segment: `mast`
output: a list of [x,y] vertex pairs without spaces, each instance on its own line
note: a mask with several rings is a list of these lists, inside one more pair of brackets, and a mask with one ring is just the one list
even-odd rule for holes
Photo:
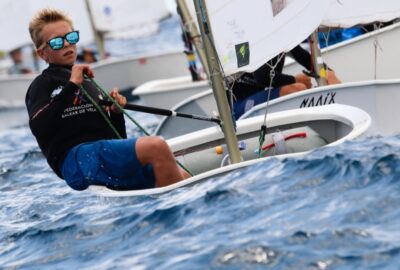
[[206,73],[208,79],[210,79],[209,74],[209,69],[207,64],[206,55],[201,41],[200,34],[197,27],[195,22],[192,17],[191,18],[190,12],[186,3],[186,0],[176,0],[176,2],[181,11],[183,24],[186,27],[191,39],[194,43],[197,53],[198,54],[203,67]]
[[321,55],[321,51],[319,46],[318,33],[318,29],[314,31],[313,31],[309,38],[310,44],[310,48],[312,60],[312,62],[314,69],[314,73],[318,76],[316,79],[318,86],[322,86],[327,85],[327,73],[326,66],[325,66]]
[[100,59],[105,59],[104,39],[103,34],[96,29],[94,21],[93,14],[91,10],[90,4],[90,0],[85,0],[86,7],[88,12],[88,14],[90,21],[91,27],[94,35],[95,43],[97,48],[98,54],[99,52]]
[[222,74],[215,48],[213,42],[213,38],[206,7],[205,0],[193,0],[195,7],[203,44],[205,51],[208,68],[210,72],[210,78],[219,113],[222,121],[222,127],[228,150],[231,164],[238,163],[242,161],[241,155],[238,147],[238,143],[228,102],[224,87]]

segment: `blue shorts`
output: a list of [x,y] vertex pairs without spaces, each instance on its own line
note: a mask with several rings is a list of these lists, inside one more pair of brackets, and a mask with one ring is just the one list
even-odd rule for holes
[[[238,100],[234,103],[234,111],[236,120],[237,120],[246,112],[256,105],[266,102],[268,99],[268,90],[262,90],[246,98]],[[280,88],[273,88],[271,91],[269,100],[270,99],[271,100],[278,98],[280,94]]]
[[150,164],[142,166],[137,158],[135,149],[136,139],[109,140],[103,140],[80,144],[72,148],[68,153],[61,168],[61,172],[68,185],[73,189],[78,190],[84,190],[90,185],[101,185],[116,190],[144,189],[155,187],[155,177],[152,166]]

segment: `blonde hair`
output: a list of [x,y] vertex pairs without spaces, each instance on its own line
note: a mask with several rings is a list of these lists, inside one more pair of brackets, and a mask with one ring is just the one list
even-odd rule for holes
[[64,21],[68,23],[73,30],[73,25],[72,21],[67,14],[60,10],[50,8],[46,8],[37,12],[35,16],[31,20],[29,24],[29,32],[32,40],[37,49],[43,44],[42,35],[42,31],[45,25],[56,22],[60,21]]

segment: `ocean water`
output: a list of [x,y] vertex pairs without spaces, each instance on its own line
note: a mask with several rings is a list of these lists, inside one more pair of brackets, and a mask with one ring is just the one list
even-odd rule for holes
[[[186,187],[158,196],[123,198],[103,198],[87,192],[72,191],[50,170],[27,126],[22,126],[0,131],[0,269],[313,269],[400,269],[400,136],[367,138],[350,141],[336,147],[321,149],[300,157],[281,160],[275,159],[228,174],[191,187]],[[132,115],[151,130],[157,119],[141,115]],[[128,134],[135,135],[138,130],[130,125]]]
[[[0,109],[1,124],[20,121],[14,125],[3,125],[0,132],[0,269],[244,269],[302,269],[313,270],[336,269],[400,269],[400,136],[366,138],[349,141],[335,147],[320,149],[301,157],[279,160],[273,158],[263,163],[233,172],[190,187],[181,188],[159,196],[123,198],[107,198],[96,196],[87,191],[81,192],[73,191],[50,170],[24,120],[25,109]],[[147,114],[132,113],[133,117],[151,132],[159,119]],[[138,135],[138,129],[130,123],[127,132],[132,136]]]

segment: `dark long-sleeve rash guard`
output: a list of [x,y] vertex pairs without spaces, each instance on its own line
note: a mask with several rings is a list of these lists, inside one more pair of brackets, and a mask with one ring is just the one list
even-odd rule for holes
[[[101,115],[96,108],[84,95],[78,86],[69,81],[71,74],[71,67],[61,66],[51,64],[48,68],[32,82],[27,92],[25,101],[29,116],[29,126],[50,166],[59,177],[63,178],[60,172],[60,168],[64,159],[71,148],[81,143],[106,139],[116,139],[117,136]],[[112,123],[123,138],[126,138],[126,130],[123,114],[106,113]],[[89,81],[85,80],[82,85],[85,89],[96,102],[103,97],[96,87]]]
[[[231,83],[231,86],[233,93],[237,99],[243,99],[260,91],[270,86],[270,75],[271,67],[276,65],[275,70],[275,76],[272,82],[272,88],[281,87],[285,85],[291,84],[296,82],[294,76],[285,74],[282,73],[283,68],[285,60],[285,56],[281,57],[277,56],[262,66],[252,73],[245,73],[239,78],[235,81]],[[299,45],[292,49],[289,53],[295,60],[308,70],[312,70],[311,63],[311,58],[310,54]]]

